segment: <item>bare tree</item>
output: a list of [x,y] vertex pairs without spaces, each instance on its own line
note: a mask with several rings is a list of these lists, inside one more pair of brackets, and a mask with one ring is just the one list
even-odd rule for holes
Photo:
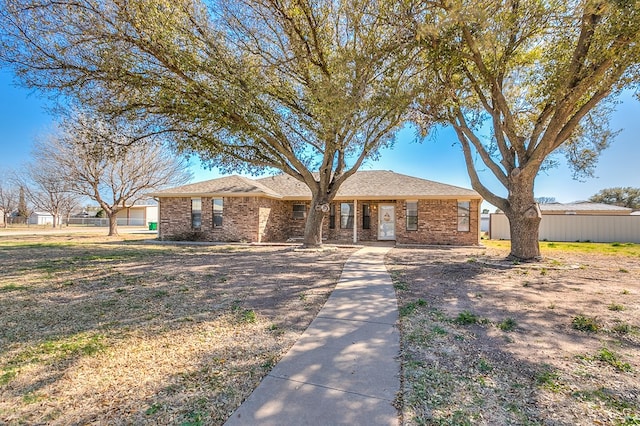
[[26,164],[21,173],[17,174],[16,179],[24,190],[27,198],[34,208],[51,214],[53,218],[52,227],[62,226],[62,218],[69,215],[72,210],[77,207],[81,196],[72,191],[72,186],[67,177],[63,175],[63,170],[58,167],[43,151],[34,151],[32,154],[34,161]]
[[24,186],[18,183],[19,191],[18,205],[15,218],[22,224],[28,224],[29,222],[30,212],[27,203]]
[[19,200],[19,191],[17,187],[6,181],[0,181],[0,209],[2,210],[3,218],[3,227],[6,228],[8,224],[8,220],[11,215],[17,208]]
[[[96,201],[105,212],[109,220],[109,236],[114,236],[118,234],[116,217],[118,212],[142,199],[147,198],[146,194],[166,187],[186,183],[191,176],[187,169],[188,165],[184,159],[178,157],[166,147],[165,142],[156,137],[148,137],[142,140],[130,137],[134,129],[115,127],[90,115],[82,114],[75,114],[62,123],[57,134],[53,135],[45,141],[37,144],[36,150],[40,159],[45,159],[58,170],[64,179],[58,183],[68,185],[68,190],[78,195],[86,196]],[[61,211],[70,206],[61,204]]]
[[555,203],[557,202],[555,197],[543,196],[539,197],[536,197],[535,200],[537,203],[542,204],[550,204]]
[[222,169],[251,171],[281,170],[308,186],[312,195],[312,207],[307,217],[304,242],[308,247],[322,244],[322,221],[341,184],[368,158],[375,158],[381,148],[390,145],[413,97],[412,62],[415,54],[384,17],[386,1],[382,0],[224,0],[216,1],[180,0],[170,1],[62,0],[54,2],[5,0],[4,15],[0,15],[0,25],[5,28],[0,58],[12,65],[27,86],[57,91],[113,114],[152,122],[152,131],[174,131],[183,149],[199,154],[203,160]]

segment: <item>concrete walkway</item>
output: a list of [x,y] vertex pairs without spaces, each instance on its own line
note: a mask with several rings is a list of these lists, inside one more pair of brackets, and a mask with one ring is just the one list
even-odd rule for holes
[[291,349],[224,425],[398,425],[398,414],[392,403],[400,389],[399,334],[395,325],[398,317],[397,302],[390,277],[384,265],[384,255],[391,247],[365,247],[353,254],[344,267],[339,283],[318,315]]

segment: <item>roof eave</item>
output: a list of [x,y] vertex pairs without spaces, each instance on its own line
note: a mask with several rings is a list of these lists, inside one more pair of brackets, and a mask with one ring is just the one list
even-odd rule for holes
[[[355,196],[347,195],[339,195],[334,198],[334,201],[347,201],[352,200],[375,201],[396,200],[400,199],[405,200],[480,200],[484,199],[479,195],[473,194],[465,195],[461,194],[459,195],[379,195],[375,196],[369,195],[359,195]],[[311,200],[311,196],[283,196],[281,200],[290,201],[307,201]]]
[[197,197],[201,198],[205,197],[212,198],[222,198],[229,197],[227,198],[250,197],[261,197],[275,199],[283,199],[283,197],[278,195],[262,193],[263,192],[254,192],[240,193],[236,192],[232,193],[224,192],[194,192],[190,193],[155,193],[149,194],[153,197],[160,198],[184,198]]

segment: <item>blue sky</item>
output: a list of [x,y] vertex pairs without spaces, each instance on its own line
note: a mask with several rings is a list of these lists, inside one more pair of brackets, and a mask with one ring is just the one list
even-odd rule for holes
[[[612,117],[611,129],[622,129],[611,146],[600,157],[594,177],[581,182],[572,179],[570,170],[564,165],[541,174],[536,181],[535,196],[555,197],[558,202],[568,202],[586,199],[604,188],[620,186],[640,187],[640,103],[629,93],[625,93],[620,104]],[[436,138],[417,143],[414,132],[409,128],[400,132],[394,147],[383,151],[380,160],[367,162],[362,168],[366,170],[384,169],[459,186],[470,188],[470,182],[464,163],[463,157],[455,135],[450,129],[439,130]],[[29,160],[34,140],[38,137],[44,137],[51,129],[54,118],[45,112],[46,100],[37,94],[15,86],[12,81],[12,74],[7,70],[0,70],[0,176],[11,170],[19,169],[23,163]],[[192,167],[195,181],[220,177],[219,171],[201,168],[197,159]],[[498,184],[489,184],[489,188],[505,196]],[[481,174],[488,178],[489,172]]]

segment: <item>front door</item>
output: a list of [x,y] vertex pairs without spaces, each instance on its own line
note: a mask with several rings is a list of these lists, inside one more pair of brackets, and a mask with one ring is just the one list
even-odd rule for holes
[[395,240],[395,205],[379,205],[378,236],[378,240]]

